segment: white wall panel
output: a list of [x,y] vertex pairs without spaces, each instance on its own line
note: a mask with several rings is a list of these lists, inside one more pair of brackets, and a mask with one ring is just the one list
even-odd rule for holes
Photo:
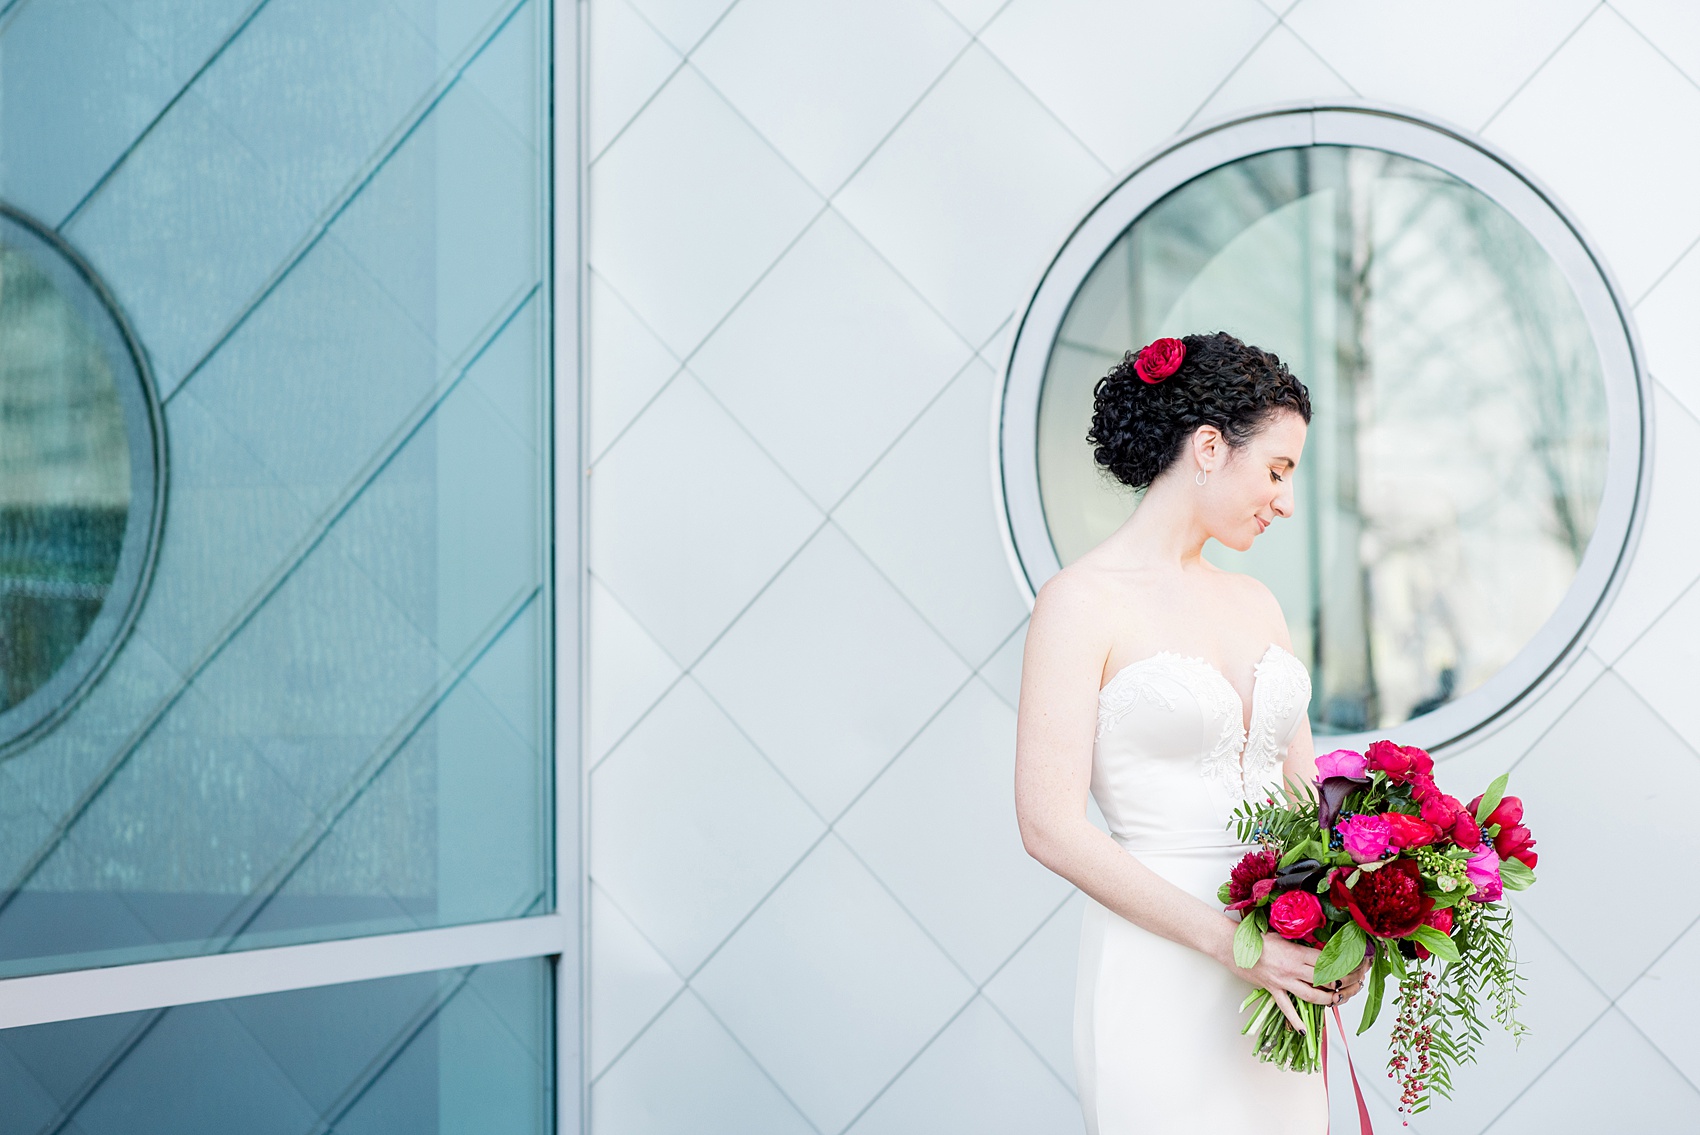
[[1487,5],[1470,0],[1386,0],[1368,4],[1345,0],[1298,0],[1283,20],[1364,97],[1414,109],[1470,129],[1480,129],[1598,5],[1592,0],[1498,0]]
[[1695,123],[1700,120],[1700,89],[1610,9],[1602,6],[1487,126],[1485,136],[1525,163],[1570,207],[1606,257],[1631,303],[1643,296],[1700,233],[1700,196],[1692,188],[1700,179],[1700,148],[1678,140],[1695,138]]
[[[591,736],[614,748],[592,781],[593,872],[607,889],[592,971],[597,1135],[645,1131],[1078,1131],[1069,1045],[1080,900],[1020,855],[1006,792],[1026,614],[999,539],[989,473],[994,385],[1034,272],[1117,169],[1191,123],[1294,99],[1364,96],[1479,129],[1574,209],[1630,295],[1656,375],[1651,510],[1624,584],[1584,651],[1534,704],[1445,757],[1447,775],[1469,789],[1509,769],[1541,842],[1543,883],[1518,899],[1531,1037],[1518,1049],[1496,1034],[1457,1094],[1401,1129],[1378,1052],[1390,1021],[1351,1042],[1378,1127],[1429,1132],[1665,1129],[1695,1113],[1695,915],[1656,872],[1629,872],[1595,852],[1601,838],[1650,842],[1663,862],[1684,854],[1682,802],[1700,791],[1700,762],[1677,726],[1695,629],[1684,594],[1700,574],[1690,486],[1700,481],[1700,379],[1686,342],[1700,302],[1700,231],[1700,105],[1698,24],[1677,0],[1356,4],[1335,0],[1210,5],[884,0],[876,4],[631,0],[633,11],[671,45],[594,48],[590,66],[638,70],[601,79],[613,107],[632,103],[673,51],[688,61],[600,158],[591,191],[592,260],[609,298],[593,302],[591,401],[596,443],[590,559],[606,585],[592,608]],[[1571,917],[1606,893],[1634,895],[1634,930],[1606,938]],[[1332,1096],[1336,1123],[1356,1119],[1343,1075]],[[1626,760],[1650,778],[1600,780]]]

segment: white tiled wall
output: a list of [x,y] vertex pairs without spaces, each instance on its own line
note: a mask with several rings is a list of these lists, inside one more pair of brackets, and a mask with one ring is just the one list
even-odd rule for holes
[[1256,107],[1305,98],[1361,97],[1404,106],[1482,134],[1524,164],[1576,213],[1633,306],[1653,372],[1657,442],[1648,526],[1615,607],[1554,689],[1506,728],[1446,760],[1461,784],[1511,770],[1541,839],[1543,883],[1518,903],[1532,1034],[1519,1049],[1498,1039],[1445,1101],[1402,1129],[1375,1054],[1385,1027],[1354,1045],[1380,1127],[1421,1132],[1675,1130],[1700,1121],[1700,1051],[1689,1023],[1700,1013],[1700,890],[1681,884],[1700,784],[1700,729],[1688,711],[1700,665],[1700,546],[1691,494],[1700,477],[1700,371],[1688,339],[1700,318],[1700,10],[1686,0],[1268,0],[591,0],[591,596],[590,721],[593,1129],[598,1133],[1078,1132],[1068,1038],[1080,899],[1021,853],[1009,787],[1024,612],[998,537],[990,479],[993,392],[1015,313],[1046,256],[1119,170],[1182,129]]

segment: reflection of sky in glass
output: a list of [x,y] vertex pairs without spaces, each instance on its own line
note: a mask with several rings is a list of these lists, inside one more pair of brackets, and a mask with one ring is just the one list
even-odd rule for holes
[[111,360],[74,305],[32,259],[32,251],[0,241],[0,711],[16,705],[47,681],[81,641],[99,612],[116,573],[130,498],[129,448]]
[[1316,147],[1263,154],[1219,168],[1168,195],[1108,249],[1073,301],[1048,366],[1040,407],[1039,470],[1048,527],[1062,563],[1072,562],[1128,516],[1135,498],[1095,465],[1087,442],[1093,384],[1126,351],[1162,336],[1223,329],[1277,352],[1310,388],[1314,413],[1296,486],[1297,516],[1274,527],[1245,554],[1210,545],[1211,561],[1259,576],[1275,590],[1316,683],[1312,724],[1321,733],[1390,727],[1475,689],[1505,665],[1552,613],[1573,579],[1591,534],[1605,478],[1604,376],[1581,311],[1555,264],[1518,223],[1481,193],[1430,166],[1377,151]]

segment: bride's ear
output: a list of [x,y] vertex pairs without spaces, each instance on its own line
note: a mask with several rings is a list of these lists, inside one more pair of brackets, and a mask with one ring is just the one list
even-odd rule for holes
[[1220,467],[1226,456],[1226,441],[1218,427],[1212,424],[1205,424],[1198,427],[1192,435],[1192,451],[1197,467],[1207,470],[1214,470]]

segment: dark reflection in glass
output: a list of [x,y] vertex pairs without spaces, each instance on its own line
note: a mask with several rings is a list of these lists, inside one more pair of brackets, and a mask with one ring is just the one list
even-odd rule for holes
[[360,1135],[539,1135],[552,1129],[550,975],[547,961],[536,959],[0,1031],[0,1135],[308,1135],[331,1132]]
[[1258,576],[1276,592],[1313,676],[1312,726],[1319,735],[1390,728],[1470,692],[1504,667],[1549,617],[1571,584],[1592,534],[1606,474],[1605,389],[1600,360],[1578,302],[1553,260],[1515,219],[1476,189],[1425,163],[1375,150],[1320,146],[1269,152],[1222,166],[1173,191],[1145,213],[1108,249],[1073,300],[1048,363],[1040,404],[1038,463],[1047,527],[1064,565],[1107,536],[1136,506],[1136,498],[1095,465],[1087,442],[1093,385],[1122,354],[1160,336],[1223,329],[1277,352],[1310,387],[1314,414],[1296,484],[1297,516],[1270,529],[1247,554],[1209,545],[1212,562]]
[[104,314],[67,292],[64,282],[82,283],[67,270],[54,275],[43,259],[56,253],[9,218],[0,221],[0,715],[18,705],[48,682],[88,634],[108,595],[117,573],[131,499],[130,447],[114,369],[128,360],[115,358],[87,316]]

